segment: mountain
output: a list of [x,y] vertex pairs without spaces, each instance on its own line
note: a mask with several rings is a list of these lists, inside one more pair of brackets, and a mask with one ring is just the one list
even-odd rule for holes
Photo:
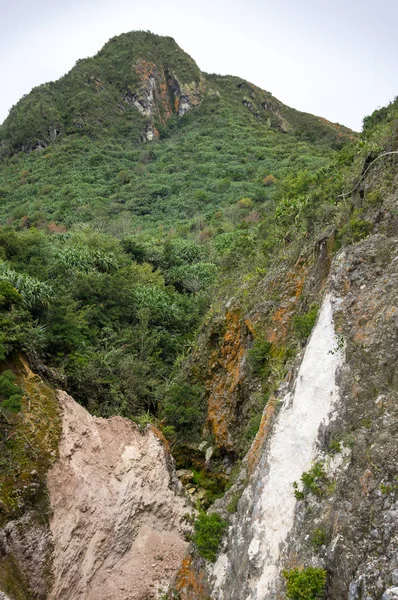
[[397,595],[396,535],[397,488],[395,458],[398,341],[396,323],[398,101],[366,117],[362,134],[285,106],[269,93],[237,77],[204,74],[172,39],[134,31],[111,39],[95,57],[81,61],[60,81],[38,87],[16,105],[0,129],[0,445],[0,593],[12,599],[79,597],[96,600],[137,597],[228,600],[282,598],[392,600]]
[[1,128],[0,138],[4,153],[11,153],[45,147],[59,138],[65,138],[72,135],[87,136],[91,138],[128,138],[135,141],[159,136],[158,128],[162,130],[173,116],[181,117],[193,107],[200,105],[204,99],[225,97],[239,111],[240,105],[245,106],[259,122],[276,129],[301,135],[315,141],[326,137],[332,144],[342,142],[351,133],[348,129],[291,109],[285,106],[270,94],[238,78],[209,76],[201,72],[196,64],[171,38],[158,36],[147,32],[132,32],[111,39],[95,57],[77,61],[75,67],[57,82],[49,83],[36,88],[13,107]]
[[331,151],[355,136],[348,129],[286,107],[270,94],[239,78],[212,76],[202,74],[192,59],[171,39],[135,31],[110,40],[94,58],[81,61],[59,81],[36,88],[16,105],[0,129],[0,144],[4,158],[0,172],[0,194],[4,199],[0,214],[2,222],[24,222],[41,228],[49,223],[69,227],[76,222],[93,222],[109,229],[109,220],[132,232],[138,227],[156,227],[160,222],[168,227],[220,208],[246,196],[260,203],[273,194],[270,186],[266,191],[263,181],[266,176],[283,177],[288,170],[315,169],[326,164]]

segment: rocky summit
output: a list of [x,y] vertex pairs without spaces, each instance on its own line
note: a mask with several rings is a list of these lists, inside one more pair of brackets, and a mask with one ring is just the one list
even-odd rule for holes
[[396,457],[398,414],[398,101],[364,117],[362,133],[286,106],[271,94],[238,77],[206,74],[171,38],[133,31],[111,39],[95,57],[80,60],[62,79],[34,88],[12,108],[0,131],[0,600],[172,600],[398,600],[398,473]]

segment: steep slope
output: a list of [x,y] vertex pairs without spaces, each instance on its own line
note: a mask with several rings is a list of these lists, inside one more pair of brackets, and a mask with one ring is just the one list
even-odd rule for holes
[[54,581],[49,599],[63,598],[72,600],[78,597],[95,600],[156,597],[160,589],[166,589],[184,554],[187,544],[184,538],[190,529],[185,520],[192,510],[173,471],[173,464],[155,431],[140,431],[126,420],[116,417],[109,420],[93,418],[69,396],[60,392],[59,398],[63,413],[63,431],[59,447],[59,457],[48,474],[48,487],[52,513],[50,527],[54,548],[52,567]]
[[143,32],[133,32],[111,39],[95,57],[81,61],[59,81],[35,88],[14,107],[0,129],[0,145],[4,157],[0,169],[1,221],[22,227],[32,225],[44,228],[50,223],[67,228],[75,222],[91,222],[110,231],[109,220],[116,222],[111,232],[135,233],[138,227],[175,226],[179,221],[210,220],[210,213],[230,206],[231,202],[248,196],[258,205],[272,198],[272,178],[265,190],[263,181],[266,176],[285,177],[288,170],[316,169],[326,164],[334,148],[342,146],[354,136],[348,129],[286,107],[270,94],[249,83],[233,77],[209,76],[201,72],[193,60],[181,50],[173,40]]
[[[188,349],[211,301],[210,288],[263,243],[267,221],[289,186],[290,177],[299,176],[302,194],[313,176],[328,164],[337,147],[351,140],[351,131],[288,108],[270,94],[235,77],[206,76],[172,40],[140,31],[112,39],[95,57],[78,63],[62,80],[35,89],[14,108],[0,130],[5,155],[0,164],[0,276],[9,287],[5,309],[5,355],[24,349],[38,372],[49,375],[94,413],[142,418],[149,412],[157,418],[166,394],[175,361]],[[189,413],[199,438],[198,423],[203,424],[205,388],[200,384],[190,393],[201,401]],[[171,399],[163,409],[169,416],[169,427],[178,428],[185,416],[176,416]],[[154,133],[152,141],[141,141],[149,126]],[[246,412],[240,422],[245,428],[251,416]]]
[[163,125],[174,112],[182,116],[190,106],[198,104],[203,94],[203,77],[193,60],[179,48],[172,38],[162,37],[144,32],[135,32],[112,38],[95,57],[78,61],[75,67],[56,83],[48,83],[35,89],[12,108],[9,116],[1,127],[0,139],[5,153],[44,147],[59,138],[75,134],[94,136],[127,137],[150,137],[148,126],[153,126],[155,119]]
[[[128,420],[117,417],[107,420],[93,417],[64,392],[56,393],[21,364],[19,375],[21,383],[26,390],[26,403],[15,424],[14,439],[30,443],[18,460],[19,479],[13,481],[14,491],[8,487],[9,506],[2,502],[2,527],[0,531],[0,589],[12,599],[49,598],[113,598],[117,599],[157,597],[161,590],[166,589],[184,554],[187,545],[186,536],[191,528],[186,519],[192,511],[192,507],[175,475],[172,459],[164,446],[160,432],[153,428],[140,429]],[[52,452],[50,464],[44,462],[46,458],[42,429],[49,439],[51,431],[44,408],[45,403],[62,418],[62,433],[58,431],[59,441]],[[32,466],[25,461],[30,456],[37,462],[36,469],[24,474]],[[36,424],[32,432],[26,432],[26,421]],[[11,458],[17,459],[16,449],[7,448]],[[13,495],[20,501],[17,508],[12,503]],[[2,494],[6,491],[2,477]]]
[[[284,106],[271,95],[240,79],[201,74],[194,63],[169,39],[140,33],[115,38],[94,58],[77,65],[64,79],[23,98],[1,130],[4,157],[0,166],[2,226],[0,233],[0,358],[0,403],[2,458],[0,585],[10,598],[121,597],[159,595],[182,563],[168,595],[181,600],[259,598],[395,599],[398,567],[396,552],[397,475],[395,457],[397,390],[397,202],[398,102],[369,116],[359,143],[348,130]],[[194,540],[185,557],[184,514],[190,511],[156,432],[148,423],[154,421],[169,439],[180,477],[201,512],[194,526]],[[74,393],[85,409],[61,391],[62,415],[53,388],[17,364],[16,355],[21,349],[44,378]],[[152,549],[163,541],[165,551],[152,561]],[[43,104],[43,119],[35,116],[35,106]],[[79,67],[89,68],[87,82]],[[18,137],[20,124],[26,147]]]
[[[233,389],[222,397],[217,414],[219,421],[228,414],[236,389],[240,389],[240,415],[244,406],[250,409],[256,388],[252,378],[260,378],[258,388],[270,393],[257,434],[233,487],[212,509],[229,523],[214,566],[202,559],[195,548],[183,564],[174,586],[182,599],[208,598],[221,599],[309,598],[386,600],[397,597],[397,469],[395,451],[397,432],[397,263],[398,237],[397,208],[398,171],[397,164],[397,101],[383,111],[377,111],[367,121],[361,151],[350,166],[346,196],[331,191],[339,227],[333,227],[333,212],[318,208],[311,218],[328,227],[309,243],[290,236],[288,248],[271,260],[284,273],[278,274],[272,269],[241,297],[238,292],[230,299],[224,319],[227,323],[232,310],[240,312],[254,339],[245,341],[240,351],[240,363]],[[308,341],[305,351],[288,352],[295,336]],[[229,368],[218,373],[218,380],[224,380],[228,390]],[[309,196],[309,203],[318,201],[320,190],[315,186]],[[304,214],[296,218],[297,231],[303,225],[309,232]],[[263,369],[250,370],[250,352]],[[216,444],[225,448],[223,438],[214,427]],[[239,432],[237,417],[227,423]],[[321,307],[315,322],[314,301]],[[292,278],[298,292],[292,297]],[[278,356],[284,368],[275,369]],[[236,450],[240,435],[232,439]],[[240,343],[238,327],[234,343]],[[213,413],[207,415],[214,428]],[[275,390],[275,377],[282,383]],[[324,201],[328,188],[323,187]]]
[[235,600],[240,598],[261,599],[274,597],[276,580],[279,572],[280,550],[286,543],[288,535],[293,525],[296,500],[293,493],[293,483],[300,480],[302,472],[309,470],[317,457],[316,444],[320,427],[325,428],[328,424],[329,415],[338,408],[339,398],[336,380],[342,363],[342,358],[334,328],[332,298],[327,294],[321,308],[318,320],[310,339],[297,375],[297,381],[293,390],[280,399],[278,415],[269,438],[269,446],[265,447],[253,477],[252,485],[247,486],[240,502],[239,510],[235,518],[235,526],[229,532],[229,542],[230,554],[221,554],[214,568],[216,581],[214,598]]

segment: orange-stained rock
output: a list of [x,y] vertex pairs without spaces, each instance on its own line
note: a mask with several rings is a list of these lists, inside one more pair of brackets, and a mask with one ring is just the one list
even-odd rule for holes
[[191,555],[187,555],[182,562],[175,581],[175,589],[178,593],[179,600],[205,600],[209,597],[206,589],[205,580],[205,574],[193,564],[192,557]]
[[278,403],[278,398],[274,396],[271,398],[266,407],[261,421],[259,429],[247,456],[248,471],[248,475],[251,475],[255,469],[261,456],[265,441],[266,441],[270,432]]
[[209,375],[207,382],[207,386],[210,392],[208,400],[208,421],[215,438],[218,447],[230,451],[235,450],[232,435],[238,417],[237,413],[239,385],[242,378],[242,372],[245,354],[247,349],[248,331],[246,326],[242,319],[240,312],[229,311],[226,315],[227,328],[220,348],[210,356]]

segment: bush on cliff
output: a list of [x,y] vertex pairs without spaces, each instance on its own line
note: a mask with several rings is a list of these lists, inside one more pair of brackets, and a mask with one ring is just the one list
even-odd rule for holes
[[200,555],[208,561],[215,562],[219,545],[222,537],[227,526],[227,523],[216,513],[208,514],[202,512],[196,520],[194,526],[194,533],[193,540],[197,548]]
[[285,577],[287,586],[287,597],[291,600],[320,600],[324,598],[326,579],[326,571],[321,568],[307,567],[309,568],[303,569],[294,568],[292,569],[283,571],[283,576]]

